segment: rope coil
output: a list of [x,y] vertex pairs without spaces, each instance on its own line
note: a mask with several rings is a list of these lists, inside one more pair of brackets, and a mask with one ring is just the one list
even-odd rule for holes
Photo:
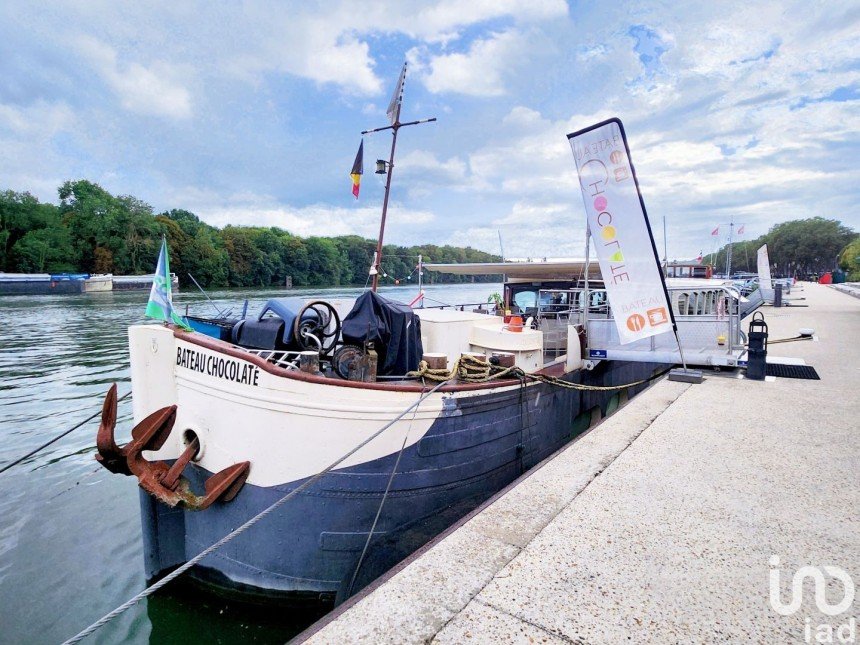
[[456,361],[450,370],[429,368],[428,362],[422,360],[417,371],[409,372],[406,377],[425,379],[431,381],[441,382],[457,380],[468,383],[478,383],[501,379],[508,377],[535,382],[540,382],[568,389],[591,391],[610,391],[619,390],[644,384],[654,380],[665,374],[667,370],[659,372],[647,378],[624,384],[608,386],[589,385],[567,381],[561,378],[538,374],[530,374],[515,366],[504,368],[494,364],[488,360],[482,360],[472,355],[464,354]]

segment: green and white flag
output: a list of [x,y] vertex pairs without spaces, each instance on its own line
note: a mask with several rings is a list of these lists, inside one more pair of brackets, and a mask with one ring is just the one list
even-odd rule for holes
[[173,323],[190,332],[191,329],[174,310],[172,300],[172,287],[166,238],[163,237],[155,274],[145,314],[148,317]]

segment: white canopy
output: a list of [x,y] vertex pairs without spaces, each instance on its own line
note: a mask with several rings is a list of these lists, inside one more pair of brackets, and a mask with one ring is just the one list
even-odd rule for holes
[[[460,275],[485,275],[504,274],[509,279],[554,280],[574,280],[584,277],[585,265],[585,260],[574,259],[572,260],[521,262],[467,263],[440,264],[436,263],[427,263],[423,266],[429,270]],[[600,269],[596,261],[592,261],[589,270],[589,279],[601,279]]]

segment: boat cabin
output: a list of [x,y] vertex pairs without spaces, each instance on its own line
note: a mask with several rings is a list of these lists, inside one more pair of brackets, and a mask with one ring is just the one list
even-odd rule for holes
[[696,262],[671,262],[666,265],[665,274],[666,278],[690,278],[711,279],[713,276],[713,266]]
[[[288,369],[302,369],[334,379],[393,382],[413,377],[422,359],[431,362],[438,369],[451,369],[463,354],[474,354],[533,374],[552,367],[566,372],[591,368],[601,360],[681,363],[681,358],[674,334],[665,334],[622,345],[616,330],[614,314],[596,265],[592,265],[586,281],[584,261],[561,263],[502,263],[450,265],[430,264],[427,269],[467,275],[505,274],[503,306],[426,306],[414,309],[368,291],[356,300],[348,312],[324,302],[291,298],[270,300],[256,319],[217,321],[188,317],[193,328]],[[736,366],[743,360],[745,339],[739,323],[761,303],[744,298],[734,287],[713,281],[683,279],[667,283],[687,364],[703,366]]]

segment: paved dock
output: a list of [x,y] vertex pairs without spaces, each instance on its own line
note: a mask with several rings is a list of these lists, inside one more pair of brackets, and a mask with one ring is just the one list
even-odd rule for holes
[[[794,336],[801,327],[814,327],[819,340],[772,345],[768,356],[800,357],[818,370],[821,381],[780,378],[759,382],[712,374],[700,385],[660,381],[533,471],[298,638],[313,643],[432,643],[496,642],[537,643],[700,642],[748,641],[766,643],[839,642],[838,635],[860,639],[860,520],[860,300],[826,286],[806,284],[788,296],[809,307],[763,308],[772,339]],[[786,616],[776,612],[770,601],[770,578],[778,570],[782,604],[790,601],[792,576],[802,566],[818,567],[827,595],[818,603],[809,578],[800,608]],[[826,565],[840,567],[858,588],[854,602],[837,615],[826,615],[848,592]]]

